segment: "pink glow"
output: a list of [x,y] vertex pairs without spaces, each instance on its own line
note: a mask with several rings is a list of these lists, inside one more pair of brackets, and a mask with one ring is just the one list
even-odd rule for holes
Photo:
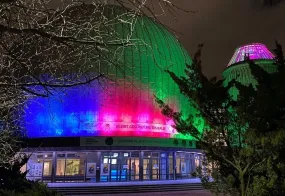
[[115,91],[112,95],[112,97],[108,96],[111,93],[105,93],[105,97],[101,97],[105,107],[100,107],[99,114],[97,122],[93,124],[93,130],[99,130],[94,132],[89,132],[95,135],[106,136],[125,136],[146,137],[150,137],[171,138],[176,132],[172,126],[174,123],[163,115],[162,115],[159,107],[153,102],[153,97],[149,96],[153,94],[147,91],[139,90],[143,98],[143,101],[140,97],[127,99],[120,99],[120,97],[126,97],[125,92],[118,86]]
[[145,123],[149,121],[149,116],[146,112],[146,114],[142,114],[138,116],[138,121],[142,123]]
[[258,43],[251,43],[253,44],[249,44],[238,47],[235,52],[228,65],[229,66],[241,62],[245,60],[245,56],[248,55],[251,60],[268,59],[274,59],[274,56],[268,49],[264,44]]

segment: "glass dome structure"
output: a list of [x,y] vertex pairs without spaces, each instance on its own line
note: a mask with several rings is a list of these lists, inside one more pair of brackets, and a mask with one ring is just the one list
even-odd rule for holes
[[242,62],[245,60],[245,56],[247,56],[252,60],[261,60],[263,59],[272,60],[274,59],[274,55],[270,52],[264,44],[258,43],[251,43],[253,44],[249,44],[241,46],[237,48],[228,65],[229,66],[233,65],[234,64]]
[[[230,81],[235,80],[239,82],[244,85],[248,85],[251,84],[255,87],[258,83],[251,73],[250,67],[246,61],[245,63],[245,56],[247,56],[266,71],[270,73],[276,72],[276,67],[274,64],[274,56],[264,44],[258,43],[251,43],[253,44],[248,44],[241,46],[237,48],[229,63],[227,67],[224,71],[222,75],[224,79],[224,85],[227,86]],[[238,90],[234,87],[230,89],[230,93],[236,100],[238,95]]]
[[[105,8],[104,13],[105,17],[112,19],[113,23],[102,27],[102,32],[111,32],[124,40],[130,40],[134,44],[124,47],[116,47],[110,46],[105,54],[109,58],[101,61],[100,65],[93,63],[94,71],[104,73],[107,78],[102,81],[95,81],[90,85],[68,88],[64,92],[59,91],[48,99],[44,98],[36,98],[28,102],[25,119],[25,126],[27,131],[28,137],[35,138],[39,137],[92,136],[121,136],[144,137],[171,138],[186,138],[191,139],[191,137],[177,133],[172,126],[173,122],[161,114],[161,110],[157,105],[154,99],[155,95],[166,102],[177,111],[181,110],[185,113],[194,113],[197,111],[190,107],[189,101],[180,94],[179,89],[170,77],[164,70],[169,70],[180,76],[184,75],[184,69],[186,64],[191,64],[191,59],[185,50],[174,35],[170,33],[167,29],[150,18],[143,16],[136,17],[136,22],[130,27],[127,22],[121,22],[131,20],[129,14],[124,14],[125,10],[117,6],[110,6]],[[82,6],[83,14],[88,15],[88,7]],[[103,39],[108,40],[113,39],[107,33]],[[204,126],[202,122],[198,119],[200,126]]]

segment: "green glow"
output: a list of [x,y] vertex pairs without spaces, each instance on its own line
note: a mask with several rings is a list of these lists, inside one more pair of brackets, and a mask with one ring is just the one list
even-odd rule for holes
[[[166,28],[155,22],[150,18],[143,16],[137,18],[134,26],[117,21],[122,20],[126,21],[130,20],[130,16],[126,15],[122,15],[125,11],[117,7],[110,6],[109,8],[105,8],[105,17],[114,19],[113,24],[102,27],[102,31],[115,32],[118,38],[125,40],[130,36],[130,45],[126,47],[109,47],[107,54],[112,62],[116,62],[117,66],[107,63],[103,67],[109,77],[115,80],[129,92],[133,92],[134,95],[139,90],[146,90],[150,93],[149,97],[153,99],[152,95],[154,94],[167,103],[172,107],[182,111],[185,116],[196,113],[197,111],[190,107],[189,101],[180,93],[179,88],[165,71],[167,69],[179,76],[185,76],[184,70],[186,64],[191,64],[192,62],[190,57],[174,35],[169,32]],[[195,125],[201,132],[204,126],[203,120],[199,119],[195,119]],[[177,134],[176,138],[187,139],[191,139],[193,137],[181,134]],[[104,38],[109,41],[113,39],[109,37]],[[128,79],[124,81],[120,79],[125,77]],[[131,27],[135,30],[131,32]],[[116,19],[115,16],[121,16]]]
[[[242,84],[247,86],[252,83],[253,87],[256,87],[257,83],[257,81],[256,80],[251,73],[250,67],[249,67],[248,63],[245,62],[232,65],[225,69],[223,73],[224,82],[224,86],[227,86],[229,82],[233,80],[234,79]],[[272,60],[255,60],[254,62],[258,65],[262,67],[263,69],[269,73],[277,72],[276,71],[276,66],[272,64],[275,62]],[[232,95],[234,100],[237,100],[238,94],[238,90],[236,87],[232,87],[229,93]]]
[[[226,86],[234,79],[242,84],[246,86],[252,85],[255,89],[258,83],[252,74],[248,63],[244,62],[243,62],[241,63],[234,64],[225,69],[224,73],[223,71],[224,86]],[[239,122],[233,122],[233,123],[227,126],[226,129],[231,133],[232,137],[232,144],[235,145],[239,145],[237,128],[238,126],[239,131],[244,132],[248,129],[249,126],[247,122],[244,126],[240,126]],[[265,70],[266,72],[270,73],[277,72],[276,67],[273,60],[254,60],[254,62]],[[238,99],[239,92],[237,88],[233,87],[229,89],[229,93],[232,97],[234,101]],[[230,112],[237,117],[236,111],[232,108],[230,106],[229,111]]]

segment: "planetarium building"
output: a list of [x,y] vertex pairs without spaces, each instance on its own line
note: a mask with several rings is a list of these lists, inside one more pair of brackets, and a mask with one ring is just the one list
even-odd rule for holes
[[[28,170],[27,178],[34,180],[41,180],[47,182],[108,182],[181,179],[193,177],[191,175],[201,163],[201,152],[197,150],[195,141],[189,136],[177,133],[173,126],[173,121],[163,115],[155,100],[154,95],[166,102],[171,108],[184,114],[195,113],[188,101],[180,94],[179,89],[165,70],[169,70],[180,76],[184,75],[185,64],[191,64],[191,60],[186,51],[172,34],[164,27],[147,17],[140,16],[132,28],[125,28],[126,23],[114,22],[111,31],[124,39],[131,34],[131,40],[138,40],[142,42],[130,47],[110,49],[107,54],[111,60],[102,62],[99,71],[107,76],[103,81],[95,81],[89,85],[78,86],[59,91],[49,98],[35,98],[27,103],[25,122],[28,139],[28,146],[27,151],[32,153],[28,162],[22,170]],[[124,10],[115,6],[105,8],[104,16],[118,21],[117,15],[121,15]],[[201,131],[204,121],[197,119],[197,126]],[[123,15],[126,22],[128,16]],[[88,7],[84,11],[88,11]]]

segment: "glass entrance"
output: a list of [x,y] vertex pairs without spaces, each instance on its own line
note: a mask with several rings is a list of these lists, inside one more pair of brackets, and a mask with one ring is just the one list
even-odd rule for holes
[[120,181],[127,181],[131,180],[130,177],[131,176],[130,172],[131,162],[131,158],[129,157],[129,153],[124,153],[122,159],[121,164],[122,162],[121,166],[121,170],[122,172]]
[[106,174],[106,173],[102,175],[102,171],[101,173],[100,182],[115,181],[130,181],[139,180],[139,152],[110,152],[112,153],[106,152],[108,153],[102,153],[102,159],[101,166],[102,168],[102,164],[106,164],[110,166],[110,172]]
[[160,176],[159,167],[159,162],[160,162],[159,158],[152,158],[152,176],[151,174],[152,180],[159,180]]
[[[111,153],[102,153],[102,160],[105,165],[104,167],[110,167],[110,171],[104,172],[104,170],[105,169],[101,168],[100,181],[103,182],[112,181],[110,182],[121,181],[126,181],[128,178],[129,173],[128,170],[129,166],[128,159],[123,159],[122,157],[122,153],[117,152]],[[101,163],[101,167],[103,167],[102,165]]]
[[160,180],[166,180],[167,178],[167,154],[165,153],[161,153],[160,156],[161,157],[160,160]]
[[139,180],[139,158],[133,157],[123,157],[122,160],[122,171],[121,181],[130,181]]
[[120,160],[121,159],[117,156],[113,157],[110,157],[110,173],[111,171],[110,176],[110,181],[119,181],[121,180],[122,172],[121,167]]
[[131,177],[131,181],[138,180],[139,180],[139,158],[131,158],[130,162],[131,164],[131,168],[130,166],[131,170],[130,177]]
[[50,181],[50,180],[52,173],[52,159],[47,159],[43,161],[43,181]]
[[167,153],[151,152],[144,152],[143,165],[143,180],[165,180],[167,179],[168,171],[168,162],[167,157],[168,159]]
[[144,158],[143,161],[143,180],[151,180],[151,159],[149,158]]
[[140,154],[139,152],[131,152],[130,155],[131,156],[130,161],[130,179],[131,181],[138,180],[139,180],[139,176],[140,172],[139,170],[140,162],[139,160]]

